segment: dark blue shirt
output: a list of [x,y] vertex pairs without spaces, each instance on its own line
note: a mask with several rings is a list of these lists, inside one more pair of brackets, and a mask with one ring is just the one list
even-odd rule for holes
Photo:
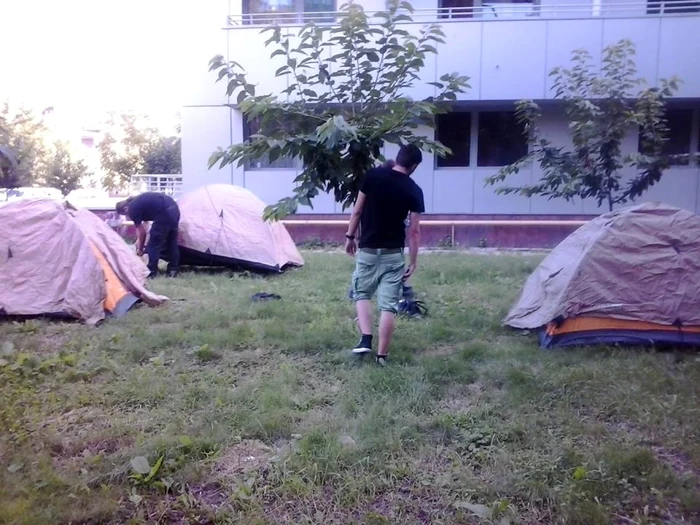
[[158,192],[147,192],[139,195],[129,202],[127,214],[134,223],[135,226],[139,226],[144,221],[148,222],[158,220],[167,220],[168,216],[166,209],[173,206],[177,206],[176,202],[169,196]]

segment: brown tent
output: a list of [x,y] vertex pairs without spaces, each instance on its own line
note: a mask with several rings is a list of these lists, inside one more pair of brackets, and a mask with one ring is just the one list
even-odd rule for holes
[[56,315],[74,318],[93,324],[103,319],[107,315],[121,316],[140,299],[152,306],[162,304],[167,298],[148,291],[145,287],[148,269],[123,240],[105,223],[90,211],[73,209],[54,201],[41,199],[10,202],[0,207],[0,314],[10,316]]
[[179,242],[182,265],[205,266],[222,266],[264,272],[278,273],[291,266],[302,266],[304,261],[288,231],[281,222],[263,221],[265,204],[249,190],[239,186],[223,184],[216,184],[201,187],[180,197],[177,202],[180,209]]
[[516,328],[540,330],[542,344],[546,347],[599,343],[645,343],[700,344],[700,217],[690,212],[659,203],[647,203],[602,215],[583,226],[569,236],[550,253],[527,280],[520,298],[504,320],[505,325]]

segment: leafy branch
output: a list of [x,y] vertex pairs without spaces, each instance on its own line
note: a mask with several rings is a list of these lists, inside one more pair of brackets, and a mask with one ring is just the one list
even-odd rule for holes
[[[528,197],[540,195],[550,199],[561,198],[570,201],[576,198],[595,199],[599,207],[605,203],[611,211],[616,204],[623,204],[640,196],[658,181],[667,168],[688,156],[665,154],[668,131],[665,115],[666,101],[678,88],[679,79],[661,80],[659,88],[644,88],[644,79],[638,78],[634,60],[635,50],[631,41],[623,40],[605,49],[600,72],[592,62],[592,57],[584,50],[575,50],[572,55],[572,68],[554,68],[550,74],[554,79],[554,98],[562,101],[569,125],[571,144],[567,147],[554,145],[540,130],[541,109],[533,100],[520,100],[516,106],[516,115],[530,137],[529,154],[485,180],[487,185],[496,185],[535,161],[539,164],[542,175],[536,184],[521,186],[502,186],[496,189],[497,194],[516,194]],[[639,130],[641,146],[639,153],[624,153],[622,144],[631,129]],[[637,172],[626,181],[623,176],[628,167]]]
[[360,5],[352,3],[341,7],[342,16],[337,26],[331,27],[307,24],[295,35],[283,34],[280,27],[275,25],[265,28],[262,33],[270,33],[265,46],[272,46],[271,59],[284,59],[275,76],[288,78],[288,87],[280,92],[259,94],[240,64],[216,55],[210,62],[210,71],[215,72],[219,81],[227,80],[226,91],[246,118],[258,122],[260,129],[243,142],[215,152],[210,156],[209,167],[236,164],[240,166],[261,159],[291,158],[300,160],[303,167],[295,182],[294,194],[266,210],[266,218],[277,219],[296,211],[299,205],[311,206],[313,198],[322,192],[332,192],[336,201],[348,208],[355,200],[365,172],[384,159],[382,152],[386,144],[414,143],[427,151],[443,157],[451,152],[439,142],[417,134],[418,126],[434,127],[434,115],[447,111],[449,104],[468,88],[468,77],[453,73],[444,74],[438,82],[429,83],[436,88],[436,96],[417,101],[411,97],[428,55],[437,53],[437,45],[445,42],[440,26],[433,24],[424,27],[417,36],[408,31],[405,24],[412,22],[413,7],[407,2],[391,0],[386,11],[376,14],[379,24],[369,18]]

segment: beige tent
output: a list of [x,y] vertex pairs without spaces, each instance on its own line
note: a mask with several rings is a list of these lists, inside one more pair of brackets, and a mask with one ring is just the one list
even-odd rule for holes
[[235,185],[217,184],[202,187],[184,195],[177,201],[181,212],[179,240],[182,265],[205,266],[222,266],[266,272],[279,272],[290,266],[302,266],[304,261],[291,237],[283,224],[279,222],[267,222],[263,220],[265,204],[249,190]]
[[559,346],[595,343],[700,343],[700,215],[659,203],[647,203],[606,214],[589,222],[570,235],[546,257],[526,282],[520,298],[504,320],[506,325],[516,328],[541,330],[543,346]]
[[42,199],[29,199],[4,204],[0,209],[0,314],[16,316],[52,315],[75,318],[93,325],[108,315],[121,316],[140,299],[152,306],[162,304],[167,298],[148,291],[144,286],[149,270],[132,250],[108,225],[88,210],[77,210],[55,201]]

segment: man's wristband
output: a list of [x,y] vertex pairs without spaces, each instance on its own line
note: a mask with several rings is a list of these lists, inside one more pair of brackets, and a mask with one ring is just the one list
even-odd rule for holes
[[355,236],[353,235],[346,234],[346,236],[345,237],[350,240],[355,240]]

